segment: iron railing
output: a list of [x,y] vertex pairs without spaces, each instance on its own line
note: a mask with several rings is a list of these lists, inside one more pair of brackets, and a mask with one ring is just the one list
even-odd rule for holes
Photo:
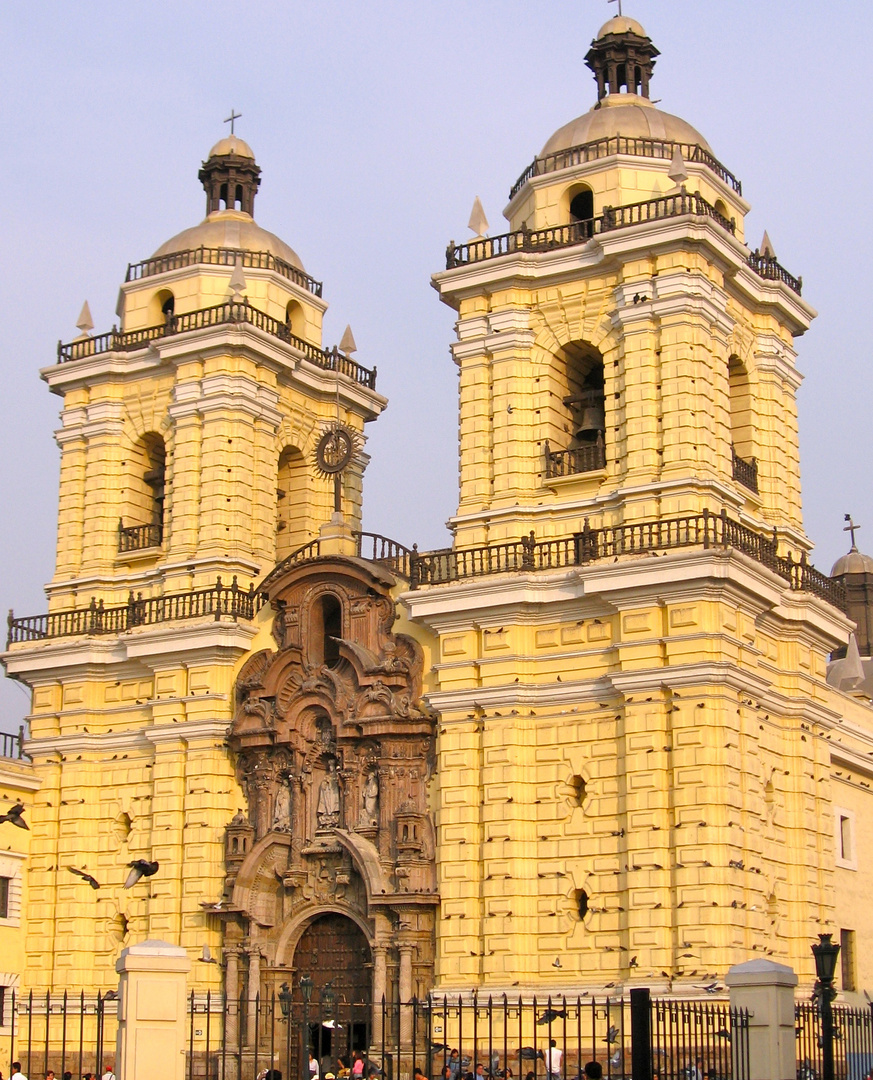
[[757,250],[749,254],[747,261],[749,266],[761,277],[765,279],[780,281],[785,284],[798,295],[802,294],[803,277],[796,277],[788,272],[774,257],[764,256]]
[[533,532],[518,540],[466,549],[446,549],[420,553],[414,549],[410,565],[410,584],[413,589],[426,585],[438,585],[496,573],[529,572],[583,565],[601,559],[631,556],[691,547],[737,549],[782,577],[792,590],[807,591],[844,611],[846,600],[844,586],[809,565],[805,552],[797,562],[790,556],[779,556],[776,536],[764,536],[729,518],[725,512],[716,515],[706,510],[698,514],[591,529],[586,520],[582,531],[569,537],[537,542]]
[[759,493],[758,478],[758,467],[756,459],[752,458],[748,460],[744,459],[737,454],[735,449],[732,445],[731,449],[732,457],[732,478],[755,494]]
[[253,585],[247,590],[240,587],[235,576],[228,587],[219,576],[214,586],[187,592],[144,598],[140,592],[136,597],[131,591],[126,604],[107,607],[102,600],[93,599],[88,607],[19,618],[10,610],[8,618],[7,649],[11,644],[63,637],[122,633],[133,628],[186,619],[213,617],[216,621],[225,615],[236,619],[253,620],[255,615],[257,599]]
[[561,170],[604,158],[619,155],[646,157],[671,161],[677,148],[686,162],[696,162],[704,165],[738,194],[742,196],[742,183],[711,154],[698,144],[648,138],[636,138],[620,136],[611,136],[581,144],[551,154],[536,158],[521,175],[510,190],[510,201],[518,193],[526,182],[533,177]]
[[16,760],[30,760],[24,749],[25,730],[23,724],[17,733],[0,732],[0,758]]
[[227,324],[249,324],[289,345],[318,367],[345,375],[361,385],[375,390],[377,369],[368,369],[336,348],[325,350],[308,342],[292,333],[286,324],[259,310],[246,301],[230,301],[212,307],[169,316],[164,323],[139,330],[122,332],[114,328],[109,332],[90,337],[83,337],[70,343],[58,343],[57,352],[58,363],[70,362],[109,352],[133,351],[146,347],[150,342],[177,334]]
[[351,1067],[356,1052],[382,1080],[406,1080],[417,1067],[429,1080],[458,1080],[481,1063],[487,1077],[498,1078],[510,1069],[514,1075],[549,1080],[549,1048],[553,1042],[562,1062],[554,1071],[568,1078],[582,1076],[586,1062],[599,1061],[606,1080],[631,1076],[632,1009],[644,1006],[649,1034],[642,1049],[663,1080],[687,1080],[698,1061],[705,1063],[701,1074],[724,1080],[745,1080],[749,1077],[748,1012],[720,1003],[685,1001],[645,1001],[633,1006],[626,998],[552,997],[515,998],[478,995],[435,995],[403,1003],[346,1001],[328,985],[309,1003],[287,985],[251,1000],[243,997],[225,1003],[220,995],[190,995],[187,1080],[237,1080],[258,1075],[263,1069],[278,1069],[286,1080],[309,1080],[309,1054],[317,1061],[321,1075]]
[[552,451],[547,440],[544,445],[545,459],[545,474],[548,479],[585,473],[605,469],[606,459],[602,435],[598,434],[596,442],[561,451]]
[[[410,565],[416,553],[416,548],[410,549],[396,541],[376,533],[354,531],[353,535],[356,541],[356,556],[386,565],[393,572],[409,580],[411,574]],[[262,581],[259,586],[259,592],[264,596],[274,581],[278,580],[290,567],[321,557],[321,541],[317,538],[296,549],[278,563]]]
[[130,526],[124,526],[123,520],[119,520],[118,531],[118,553],[123,553],[156,547],[162,545],[163,535],[163,526],[161,522],[154,522],[146,524]]
[[651,1007],[652,1066],[663,1080],[690,1080],[694,1076],[739,1080],[750,1077],[749,1010],[732,1007],[726,1002],[706,1002],[665,999],[652,999]]
[[268,252],[255,252],[229,248],[209,248],[201,246],[147,259],[135,264],[128,264],[125,282],[140,280],[155,275],[195,265],[216,265],[233,267],[240,263],[243,268],[271,270],[292,281],[317,297],[322,297],[323,285],[300,269]]
[[510,233],[478,239],[462,245],[448,244],[445,266],[450,269],[518,252],[543,252],[585,243],[594,235],[648,222],[690,215],[709,217],[730,234],[735,234],[735,223],[722,215],[700,195],[683,191],[679,193],[618,207],[605,207],[600,217],[534,230],[523,227]]
[[102,1074],[106,1065],[112,1066],[115,1060],[117,1024],[117,993],[54,992],[18,994],[15,990],[7,991],[9,999],[3,1001],[3,1024],[8,1027],[8,1061],[21,1061],[23,1071],[27,1076],[46,1075],[50,1068],[59,1078],[68,1070],[79,1080],[87,1071],[97,1078]]
[[[834,1025],[834,1060],[836,1080],[865,1080],[873,1066],[873,1005],[858,1008],[836,1004],[832,1006]],[[820,1080],[823,1073],[823,1039],[821,1011],[818,1000],[795,1002],[795,1019],[797,1074],[798,1080]]]

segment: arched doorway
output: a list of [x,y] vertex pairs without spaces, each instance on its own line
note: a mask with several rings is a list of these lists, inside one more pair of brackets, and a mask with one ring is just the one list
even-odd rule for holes
[[372,959],[369,945],[363,932],[353,920],[343,914],[329,913],[315,918],[303,932],[294,951],[293,965],[301,976],[309,974],[313,981],[315,998],[326,982],[331,982],[338,1003],[369,1003],[372,991],[371,974]]
[[[349,1066],[353,1050],[365,1051],[369,1040],[370,1009],[372,992],[372,955],[366,936],[353,920],[342,914],[330,913],[315,918],[301,935],[294,953],[293,963],[299,977],[309,975],[313,982],[312,1005],[310,1016],[309,1045],[313,1053],[322,1064],[333,1066],[340,1055]],[[334,1004],[328,1005],[326,1014],[322,992],[329,982],[332,988]]]

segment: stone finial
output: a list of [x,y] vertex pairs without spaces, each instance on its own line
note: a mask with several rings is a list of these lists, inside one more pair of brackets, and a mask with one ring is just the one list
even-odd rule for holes
[[350,325],[346,325],[339,347],[346,355],[350,355],[358,350],[356,344]]
[[76,326],[81,332],[83,336],[88,336],[94,328],[94,324],[92,318],[89,306],[87,299],[83,304]]
[[468,224],[468,228],[478,237],[484,237],[488,232],[489,224],[481,202],[478,196],[476,195]]
[[671,161],[668,176],[678,187],[688,179],[688,174],[682,154],[678,146],[677,146],[674,151]]
[[229,287],[232,293],[232,298],[235,302],[241,300],[243,291],[247,286],[247,282],[243,271],[241,258],[237,257],[232,275],[230,280]]
[[760,252],[762,256],[768,259],[775,259],[776,255],[767,231],[765,229],[763,236],[760,249]]

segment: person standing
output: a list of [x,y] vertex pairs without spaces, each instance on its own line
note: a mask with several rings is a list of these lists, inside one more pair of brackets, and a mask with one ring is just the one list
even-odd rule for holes
[[549,1080],[562,1080],[562,1063],[563,1053],[557,1046],[556,1040],[552,1039],[544,1057],[546,1068],[548,1074]]
[[10,1080],[27,1080],[27,1077],[22,1072],[21,1063],[17,1061],[11,1063]]
[[109,1064],[104,1064],[104,1071],[101,1077],[101,1080],[117,1080],[114,1072]]

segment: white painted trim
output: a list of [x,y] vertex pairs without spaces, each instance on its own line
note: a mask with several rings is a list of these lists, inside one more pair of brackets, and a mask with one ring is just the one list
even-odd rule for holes
[[135,750],[150,750],[155,745],[166,742],[216,739],[225,740],[232,721],[223,719],[209,719],[149,726],[127,731],[95,733],[80,732],[68,735],[43,737],[27,740],[25,745],[28,754],[43,756],[54,754],[67,755],[78,753],[116,752]]

